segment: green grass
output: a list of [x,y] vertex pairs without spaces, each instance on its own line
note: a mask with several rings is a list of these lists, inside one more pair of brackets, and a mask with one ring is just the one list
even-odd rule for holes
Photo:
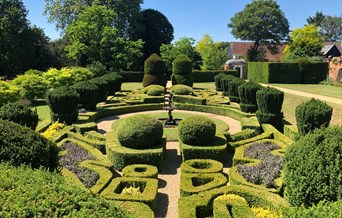
[[216,90],[216,87],[214,82],[203,82],[201,83],[195,83],[193,84],[193,88],[200,88],[205,89]]
[[293,90],[305,92],[315,94],[331,97],[335,98],[342,99],[342,87],[326,85],[314,84],[270,84],[270,85],[278,87],[285,88]]
[[134,90],[143,88],[143,83],[141,82],[125,82],[127,83],[123,83],[121,89],[124,90]]
[[[282,109],[284,113],[284,117],[286,121],[290,122],[291,124],[296,125],[295,110],[296,107],[300,104],[306,101],[310,100],[310,98],[300,96],[287,93],[285,93],[284,97],[284,101]],[[330,124],[337,125],[342,125],[342,107],[339,105],[331,103],[326,103],[329,105],[333,107],[333,115]]]
[[32,108],[35,109],[36,109],[38,114],[39,119],[39,123],[45,121],[50,121],[51,119],[50,114],[50,110],[48,106],[46,105],[42,105],[40,106],[36,106]]

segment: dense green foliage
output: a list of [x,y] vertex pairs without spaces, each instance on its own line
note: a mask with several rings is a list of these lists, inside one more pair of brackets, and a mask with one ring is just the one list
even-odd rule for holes
[[[0,197],[2,200],[0,206],[0,216],[3,217],[95,217],[127,217],[127,215],[120,210],[115,202],[106,202],[103,198],[82,190],[71,184],[65,182],[62,176],[55,173],[50,173],[43,170],[33,170],[23,166],[14,168],[6,164],[0,164],[0,180],[2,181],[0,187]],[[35,199],[28,201],[26,199]]]
[[320,36],[321,35],[324,39],[326,41],[334,41],[338,42],[342,37],[342,31],[340,27],[342,26],[342,16],[326,16],[321,25],[319,29]]
[[231,21],[227,26],[232,29],[231,34],[236,38],[238,38],[244,41],[253,41],[254,45],[251,49],[254,56],[250,57],[250,61],[256,61],[258,54],[260,50],[260,45],[265,44],[278,44],[282,41],[285,40],[289,32],[289,25],[288,21],[276,1],[272,0],[256,0],[251,3],[246,5],[244,9],[240,12],[236,13],[231,19]]
[[177,85],[173,85],[170,89],[171,92],[176,95],[191,95],[195,92],[194,91],[191,87],[185,85],[179,84]]
[[144,94],[147,94],[151,96],[160,96],[164,94],[165,88],[165,87],[158,85],[151,85],[146,87],[142,90]]
[[114,72],[112,73],[106,74],[100,78],[102,78],[106,80],[109,84],[108,96],[109,95],[114,95],[115,93],[116,92],[121,91],[121,86],[123,81],[123,77],[118,73]]
[[93,73],[88,69],[86,68],[76,67],[68,68],[66,67],[59,70],[52,68],[47,71],[43,73],[43,77],[48,83],[50,88],[54,88],[64,86],[71,86],[78,82],[87,80],[93,77]]
[[317,84],[325,80],[329,71],[329,64],[326,62],[301,62],[299,63],[301,74],[301,83],[306,84]]
[[119,125],[117,132],[117,136],[122,146],[130,148],[140,149],[144,149],[149,147],[155,145],[160,142],[163,135],[163,128],[162,123],[150,116],[146,115],[136,115],[126,118],[124,122]]
[[221,79],[227,74],[221,73],[218,74],[214,77],[215,85],[217,91],[221,91],[222,90],[221,83]]
[[215,80],[215,76],[222,73],[228,75],[232,75],[238,77],[239,77],[239,73],[235,70],[192,70],[193,74],[194,82],[214,82]]
[[79,94],[73,89],[66,87],[62,87],[55,89],[48,92],[46,101],[51,111],[51,119],[54,121],[59,121],[60,123],[64,123],[71,124],[71,123],[76,121],[78,116],[78,110],[77,110],[79,99]]
[[30,128],[34,130],[36,129],[38,122],[38,116],[37,111],[31,110],[31,108],[27,106],[25,106],[18,102],[14,102],[16,103],[9,103],[4,105],[0,107],[0,119],[4,120],[8,120]]
[[192,61],[186,55],[182,54],[178,56],[177,56],[172,65],[172,75],[171,80],[172,78],[172,84],[174,85],[179,84],[183,84],[192,87],[193,83],[192,68]]
[[32,101],[39,98],[45,98],[46,93],[48,89],[48,84],[46,80],[40,75],[32,74],[24,74],[26,75],[21,75],[15,78],[12,82],[12,84],[16,85],[18,87],[20,96],[21,98],[26,99]]
[[304,135],[311,131],[315,129],[315,128],[328,127],[331,119],[332,113],[332,107],[327,104],[326,103],[319,100],[313,99],[310,100],[305,102],[297,106],[295,112],[298,130],[301,135]]
[[81,81],[83,82],[76,83],[73,87],[79,95],[79,102],[78,102],[81,107],[86,109],[89,110],[95,110],[96,108],[99,91],[99,89],[97,85],[90,81]]
[[178,128],[178,131],[180,139],[185,143],[191,145],[200,146],[204,146],[210,144],[214,139],[216,132],[216,124],[210,119],[204,116],[199,115],[195,115],[187,118],[181,121]]
[[246,82],[243,79],[237,78],[229,81],[228,82],[228,87],[229,99],[231,102],[235,102],[239,103],[240,101],[240,99],[238,91],[238,87]]
[[4,105],[3,104],[17,101],[19,98],[19,91],[17,87],[13,85],[12,85],[8,82],[7,82],[0,80],[0,106]]
[[105,102],[107,99],[108,92],[109,88],[109,84],[104,78],[98,77],[91,80],[89,81],[95,84],[98,88],[99,90],[97,100],[97,102]]
[[283,115],[281,111],[284,98],[284,93],[274,88],[272,88],[266,87],[268,88],[263,88],[257,91],[256,96],[258,108],[256,115],[260,124],[267,123],[271,124],[278,129],[281,129],[282,123],[282,119]]
[[253,113],[257,111],[258,108],[256,98],[256,92],[262,88],[258,83],[252,82],[246,82],[238,87],[238,91],[240,98],[240,107],[241,111],[249,113]]
[[287,149],[285,155],[284,172],[285,192],[285,196],[292,205],[299,206],[303,204],[305,206],[310,206],[323,200],[332,201],[341,200],[342,192],[342,177],[341,173],[342,161],[341,157],[342,151],[341,140],[342,142],[342,127],[337,126],[324,129],[318,129],[308,134],[301,138],[292,146]]
[[157,178],[158,176],[158,168],[154,166],[145,164],[134,164],[132,165],[126,166],[122,171],[123,177],[132,177],[139,178],[137,177],[144,178]]
[[[158,55],[154,53],[149,58],[145,60],[144,67],[144,73],[145,73],[143,81],[143,85],[144,87],[155,84],[158,85],[164,86],[166,85],[166,81],[165,74],[166,68],[165,63]],[[154,80],[151,79],[153,78]]]
[[58,154],[59,150],[56,144],[50,141],[36,132],[28,128],[12,122],[0,120],[0,162],[8,162],[15,166],[20,166],[21,164],[25,164],[29,165],[33,168],[38,168],[42,166],[52,171],[56,169],[58,165]]
[[229,91],[228,86],[229,88],[229,82],[237,78],[237,77],[232,76],[234,75],[224,75],[226,76],[222,76],[220,79],[220,82],[221,90],[224,96],[229,96]]
[[332,203],[330,202],[326,202],[322,201],[316,205],[312,206],[313,207],[305,208],[304,206],[292,208],[288,210],[283,211],[283,217],[286,218],[305,218],[320,217],[324,217],[333,218],[338,217],[341,215],[342,207],[342,200],[340,200]]
[[184,173],[222,173],[223,169],[223,165],[221,162],[209,159],[191,159],[193,160],[188,160],[183,162],[181,166],[181,172]]

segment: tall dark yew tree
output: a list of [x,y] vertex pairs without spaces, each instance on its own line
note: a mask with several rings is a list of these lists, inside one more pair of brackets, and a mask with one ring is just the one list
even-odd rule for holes
[[257,59],[257,55],[260,54],[261,45],[267,45],[274,53],[278,52],[273,46],[280,43],[287,38],[289,31],[289,24],[284,14],[277,3],[273,0],[256,0],[251,3],[246,5],[245,9],[231,17],[231,21],[228,25],[229,28],[233,28],[231,32],[235,38],[248,41],[253,41],[254,43],[253,47],[251,47],[251,54],[250,61],[254,61]]

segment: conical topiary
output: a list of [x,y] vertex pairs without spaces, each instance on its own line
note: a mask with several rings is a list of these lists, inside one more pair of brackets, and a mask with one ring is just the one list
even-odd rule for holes
[[165,87],[166,85],[166,81],[165,72],[166,68],[165,63],[158,55],[154,53],[147,59],[146,60],[144,64],[144,72],[145,74],[143,80],[143,86],[146,87],[150,85],[160,85]]
[[186,55],[182,54],[178,56],[177,56],[172,65],[172,75],[171,77],[173,86],[174,85],[179,84],[183,84],[192,87],[193,85],[192,65],[192,61]]

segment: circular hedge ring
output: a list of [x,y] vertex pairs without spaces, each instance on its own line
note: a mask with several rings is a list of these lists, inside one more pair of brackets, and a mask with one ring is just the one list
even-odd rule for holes
[[184,173],[218,173],[223,171],[223,165],[221,162],[209,159],[191,159],[193,160],[188,160],[182,163],[181,168],[181,172]]
[[160,142],[163,135],[163,126],[161,122],[149,115],[138,114],[127,118],[120,124],[117,130],[117,135],[118,139],[122,146],[129,148],[138,149],[144,149],[149,148],[155,146],[159,142]]
[[189,117],[180,122],[178,129],[179,136],[182,141],[186,144],[197,146],[207,146],[214,140],[216,131],[216,124],[210,119],[204,116],[200,115],[195,115],[190,117]]
[[133,164],[135,165],[130,165],[125,167],[122,171],[123,175],[123,177],[131,177],[148,178],[157,178],[158,174],[158,168],[154,166],[145,164]]

